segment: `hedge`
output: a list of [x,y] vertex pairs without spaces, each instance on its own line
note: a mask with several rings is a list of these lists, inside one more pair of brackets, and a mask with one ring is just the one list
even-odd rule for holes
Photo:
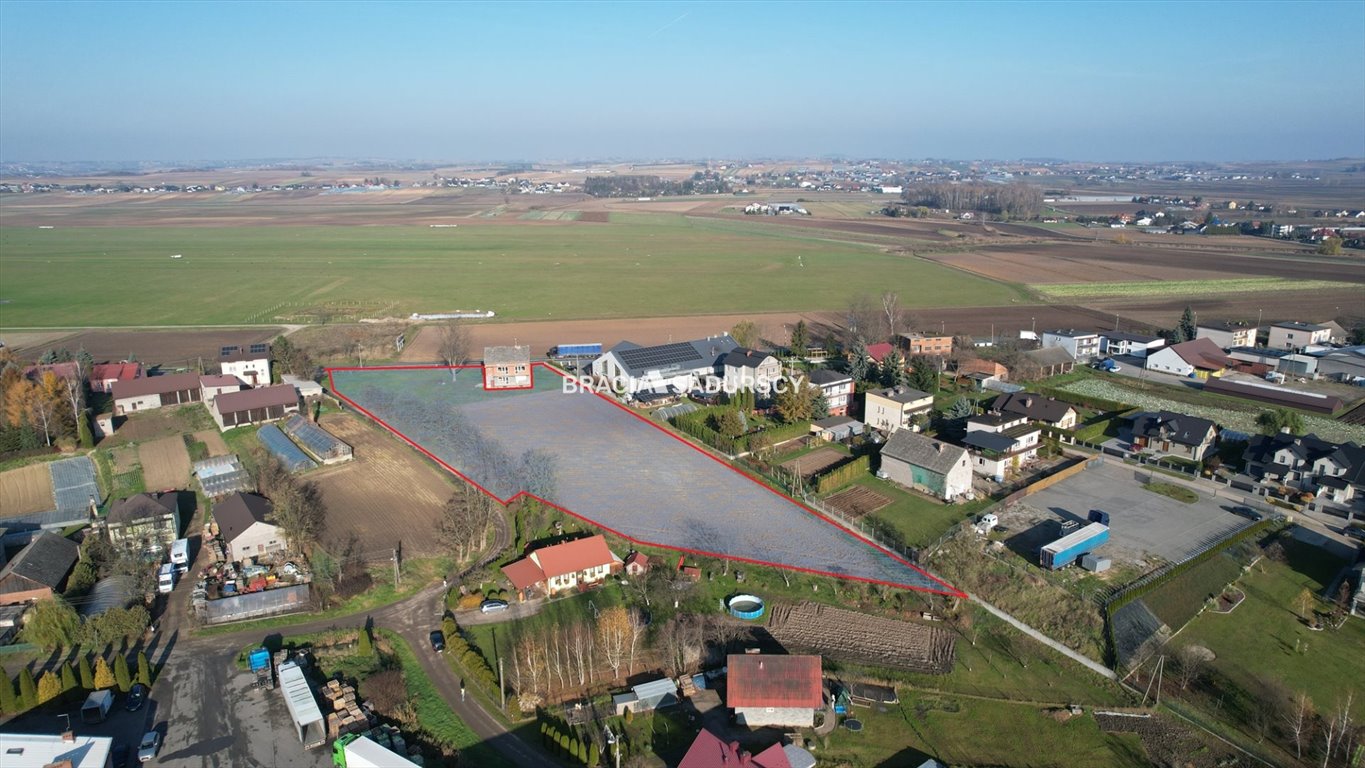
[[868,474],[870,470],[870,458],[867,454],[848,460],[831,468],[816,476],[814,480],[814,489],[817,494],[823,494],[848,483],[863,475]]
[[468,644],[461,634],[453,618],[447,617],[443,622],[443,632],[446,642],[446,656],[452,668],[459,667],[491,696],[498,690],[497,678],[482,655]]

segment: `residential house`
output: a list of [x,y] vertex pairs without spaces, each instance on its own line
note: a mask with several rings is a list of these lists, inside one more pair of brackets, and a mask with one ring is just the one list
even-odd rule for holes
[[1343,505],[1365,498],[1365,449],[1353,442],[1338,444],[1329,442],[1314,435],[1298,436],[1283,431],[1274,435],[1253,435],[1243,455],[1247,474],[1259,482],[1291,487]]
[[210,403],[209,410],[220,430],[277,420],[300,411],[300,403],[297,391],[291,384],[280,384],[218,395]]
[[894,431],[881,450],[881,468],[879,474],[901,485],[926,492],[946,501],[950,501],[972,490],[972,471],[971,462],[965,449],[907,430]]
[[24,377],[34,381],[39,381],[49,372],[59,379],[79,381],[80,377],[80,370],[79,363],[72,361],[55,363],[31,365],[24,368]]
[[933,407],[933,395],[919,390],[903,386],[895,386],[887,388],[867,391],[864,396],[863,420],[870,427],[890,433],[909,428],[915,416],[928,413]]
[[1121,331],[1110,331],[1102,333],[1101,353],[1110,356],[1130,356],[1140,358],[1145,358],[1151,353],[1165,345],[1165,339],[1158,336]]
[[1258,328],[1242,324],[1236,324],[1225,322],[1196,323],[1195,339],[1208,339],[1221,348],[1226,349],[1237,347],[1255,347]]
[[244,388],[242,381],[231,375],[201,375],[199,379],[203,400],[210,403],[214,398],[221,394],[240,391]]
[[1216,441],[1218,431],[1215,422],[1204,419],[1167,411],[1139,413],[1132,417],[1132,443],[1140,450],[1181,457],[1194,461],[1202,461],[1209,453]]
[[901,333],[897,337],[897,342],[903,354],[907,356],[928,355],[940,357],[948,357],[953,353],[954,339],[949,335],[928,335],[917,332]]
[[613,709],[616,715],[621,716],[628,710],[637,713],[645,712],[676,705],[680,702],[678,695],[678,684],[670,678],[661,678],[633,686],[630,692],[613,695]]
[[603,535],[595,535],[534,550],[526,557],[509,564],[501,569],[524,600],[539,591],[551,596],[560,592],[600,582],[621,569],[622,561],[610,551]]
[[855,383],[850,375],[827,369],[817,369],[809,373],[808,378],[811,384],[818,388],[825,398],[830,416],[847,416],[852,404],[855,392]]
[[740,346],[727,334],[708,338],[645,347],[626,341],[621,342],[592,362],[591,371],[593,375],[605,379],[620,391],[632,396],[644,392],[689,392],[710,377],[721,375],[721,357]]
[[180,538],[179,494],[176,490],[160,493],[141,493],[114,502],[104,520],[105,531],[111,543],[117,547],[124,547],[146,552],[157,552],[168,551],[175,540]]
[[1044,378],[1071,372],[1077,363],[1075,357],[1065,349],[1059,346],[1053,346],[1024,352],[1023,357],[1031,363],[1038,366],[1040,373]]
[[648,556],[642,553],[636,552],[630,552],[624,560],[624,570],[627,575],[633,577],[641,576],[648,572],[650,565]]
[[734,710],[736,724],[750,727],[776,726],[813,728],[815,712],[824,707],[821,656],[810,655],[738,654],[727,658],[727,706]]
[[130,381],[144,377],[144,371],[140,363],[133,362],[94,364],[88,378],[89,386],[92,392],[105,393],[111,392],[115,381]]
[[1007,414],[1014,413],[1051,427],[1068,430],[1076,428],[1078,416],[1075,407],[1068,403],[1038,394],[1026,392],[1004,393],[997,397],[991,406],[992,410]]
[[721,356],[721,369],[725,391],[731,393],[748,389],[762,396],[770,395],[783,374],[782,367],[777,358],[767,353],[743,347],[737,347]]
[[1035,425],[1025,416],[1015,413],[990,412],[985,414],[969,417],[963,442],[967,445],[973,472],[978,475],[991,478],[998,482],[1004,482],[1008,475],[1018,470],[1023,464],[1035,460],[1041,437],[1041,428]]
[[1046,331],[1042,334],[1041,345],[1043,349],[1058,347],[1067,351],[1075,361],[1088,361],[1099,356],[1101,348],[1101,337],[1099,333],[1072,329],[1060,329],[1051,331]]
[[1311,345],[1320,345],[1329,343],[1332,331],[1328,326],[1299,322],[1283,322],[1274,324],[1269,327],[1267,346],[1274,349],[1301,350]]
[[885,358],[895,349],[892,344],[883,342],[866,345],[866,350],[869,358],[880,368]]
[[820,439],[829,442],[841,442],[864,433],[864,424],[850,417],[844,416],[832,416],[827,418],[813,421],[810,428],[811,433]]
[[139,379],[114,381],[112,388],[115,416],[126,416],[137,412],[164,407],[199,402],[203,399],[197,372],[159,376],[149,376]]
[[233,376],[254,387],[269,384],[272,380],[270,370],[270,344],[262,342],[221,347],[219,359],[220,373],[226,376]]
[[754,755],[743,749],[737,741],[726,741],[704,727],[698,734],[676,768],[814,768],[816,761],[810,752],[793,744],[785,745],[776,743]]
[[50,598],[61,592],[64,581],[79,558],[79,546],[74,542],[50,531],[45,531],[35,538],[0,570],[0,605],[12,605]]
[[1345,345],[1349,339],[1349,334],[1345,328],[1335,321],[1329,320],[1318,325],[1328,330],[1328,343],[1334,345]]
[[1193,340],[1161,348],[1147,357],[1145,367],[1148,370],[1185,377],[1202,379],[1217,378],[1235,363],[1215,342],[1207,338],[1197,338]]
[[218,536],[224,541],[228,561],[237,562],[287,549],[287,543],[283,532],[279,527],[268,521],[274,509],[268,499],[256,494],[238,492],[230,495],[213,506],[212,515],[218,530]]
[[510,346],[486,346],[483,358],[483,385],[485,390],[514,389],[526,389],[533,387],[533,377],[530,359],[530,347],[526,345]]

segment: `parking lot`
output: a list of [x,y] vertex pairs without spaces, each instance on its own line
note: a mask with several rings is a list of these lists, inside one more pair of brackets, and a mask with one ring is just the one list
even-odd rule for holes
[[[1232,495],[1212,496],[1209,490],[1199,490],[1199,501],[1188,504],[1142,488],[1150,472],[1107,457],[1103,463],[1026,498],[1024,503],[1031,507],[1052,512],[1060,517],[1085,521],[1091,509],[1106,511],[1111,519],[1111,540],[1101,551],[1118,561],[1138,562],[1153,556],[1170,561],[1178,561],[1252,523],[1251,519],[1228,511],[1242,501],[1241,493],[1224,488],[1217,492]],[[1156,482],[1178,482],[1157,473]]]

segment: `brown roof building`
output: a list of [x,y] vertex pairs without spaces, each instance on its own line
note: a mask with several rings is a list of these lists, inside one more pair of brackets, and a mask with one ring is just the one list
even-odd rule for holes
[[298,413],[300,409],[298,392],[292,384],[277,385],[220,394],[212,399],[209,410],[221,430],[280,419],[292,413]]
[[115,381],[112,385],[115,415],[122,415],[169,406],[198,402],[202,400],[202,393],[197,372],[160,376],[150,376],[136,379]]
[[737,722],[750,726],[781,726],[812,727],[815,711],[823,706],[823,691],[821,657],[811,655],[780,655],[744,654],[728,656],[727,705],[735,710]]
[[598,582],[620,569],[621,561],[609,549],[603,536],[596,535],[535,550],[526,557],[502,568],[504,573],[523,597],[535,591],[543,591],[550,595],[579,586]]

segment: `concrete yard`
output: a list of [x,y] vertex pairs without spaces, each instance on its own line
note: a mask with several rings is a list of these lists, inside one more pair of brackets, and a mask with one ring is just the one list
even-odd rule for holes
[[[1152,556],[1171,561],[1178,561],[1252,523],[1249,518],[1232,513],[1228,509],[1241,503],[1242,495],[1230,489],[1220,488],[1221,496],[1213,496],[1206,490],[1199,490],[1199,501],[1188,504],[1142,488],[1150,472],[1106,456],[1103,463],[1026,498],[1023,502],[1031,507],[1084,521],[1091,509],[1106,511],[1111,517],[1111,540],[1099,551],[1117,560],[1136,561]],[[1157,473],[1156,482],[1180,482]]]
[[521,391],[482,392],[476,370],[461,373],[453,383],[448,369],[370,370],[333,370],[333,390],[362,407],[457,472],[466,475],[504,499],[528,490],[491,467],[535,451],[548,459],[554,478],[545,500],[589,521],[641,543],[919,589],[948,592],[953,590],[905,562],[839,528],[669,432],[602,397],[587,393],[564,394],[558,374],[537,366],[535,388]]

